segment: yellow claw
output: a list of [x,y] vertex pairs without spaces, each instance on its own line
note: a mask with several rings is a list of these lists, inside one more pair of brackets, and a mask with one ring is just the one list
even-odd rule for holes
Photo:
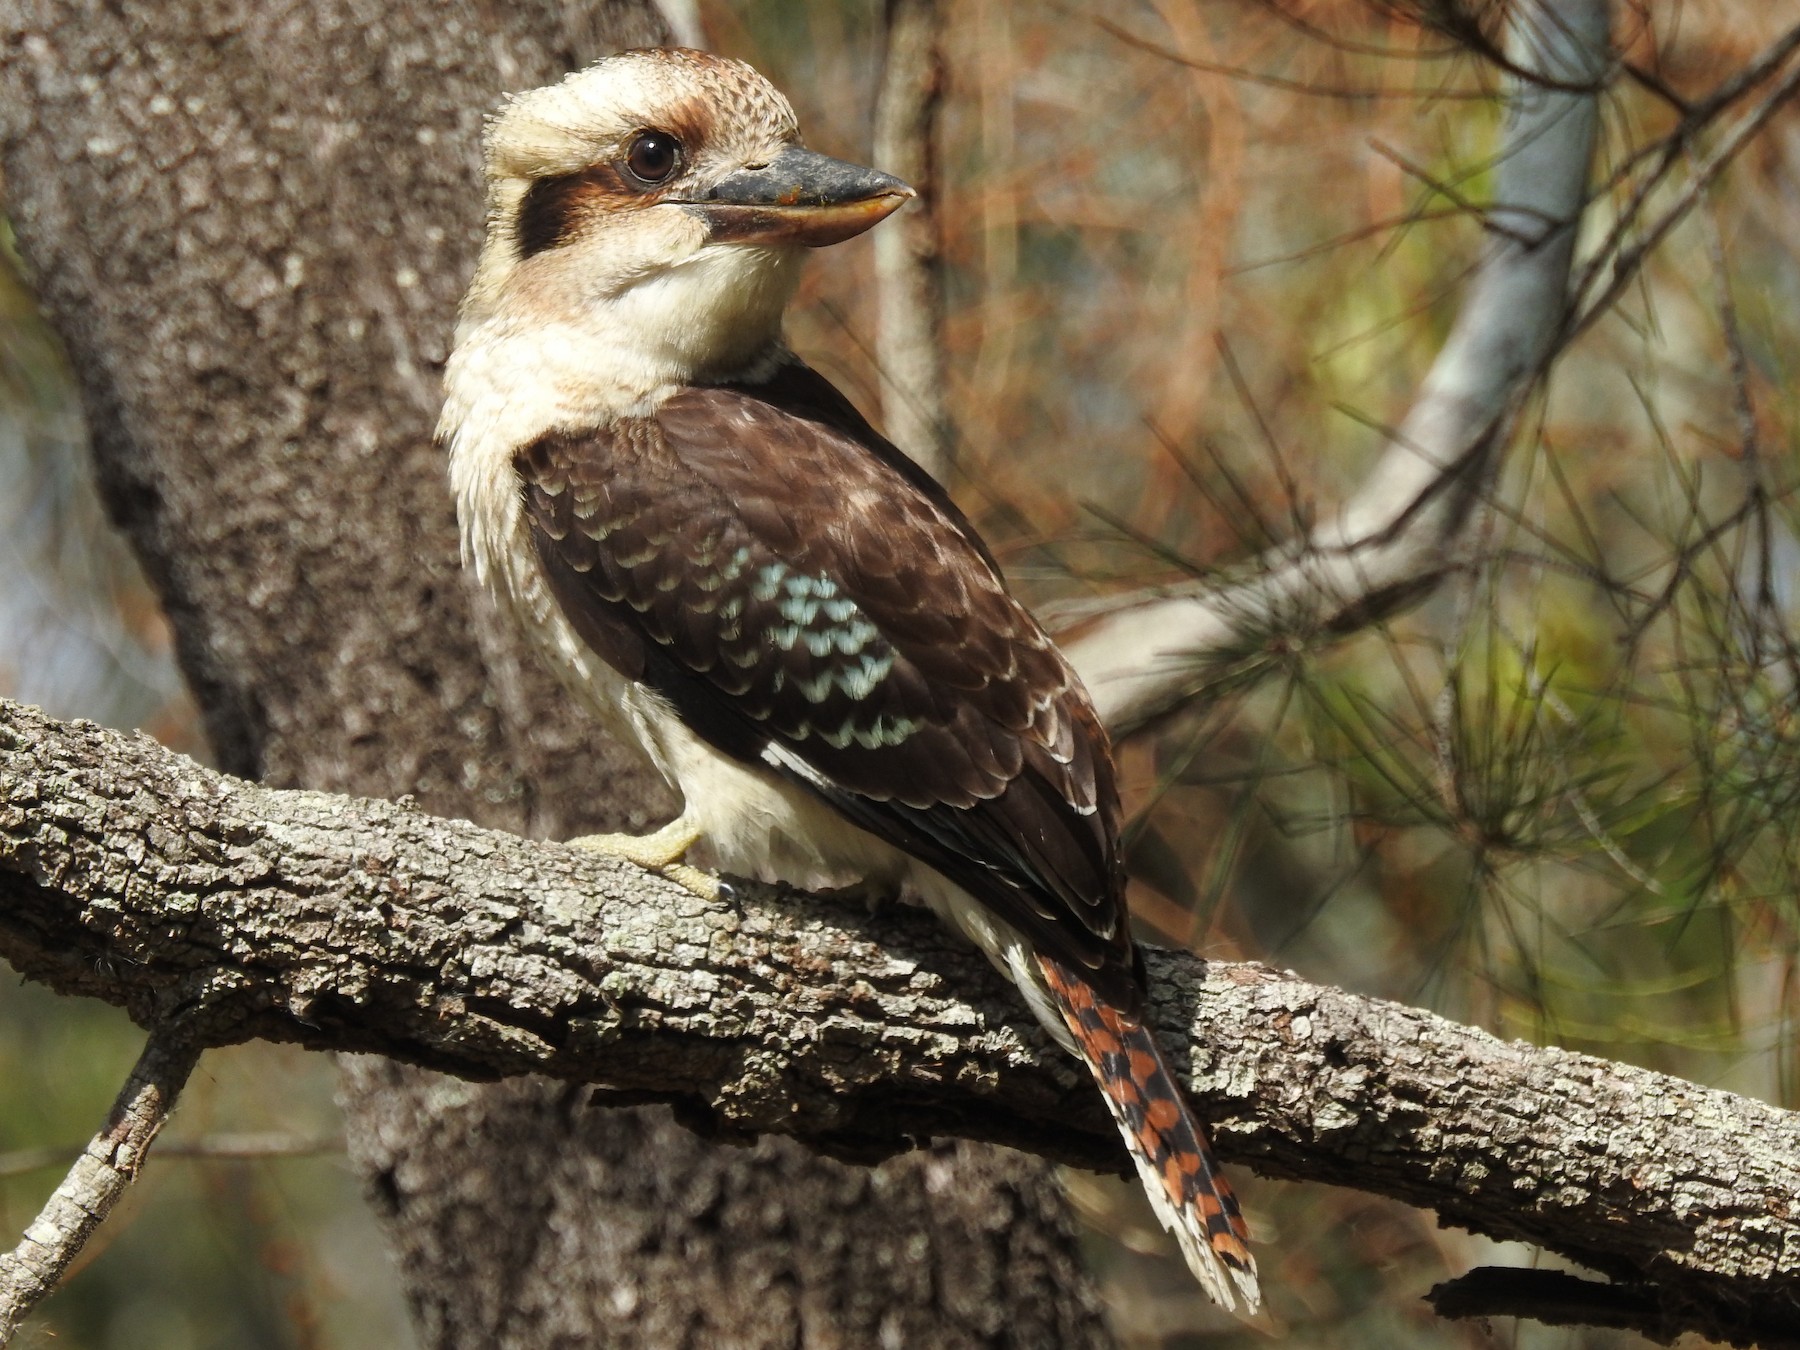
[[566,841],[570,846],[623,859],[672,880],[705,900],[717,900],[722,892],[718,878],[681,860],[699,837],[699,829],[682,817],[654,832],[643,836],[618,833],[583,836]]

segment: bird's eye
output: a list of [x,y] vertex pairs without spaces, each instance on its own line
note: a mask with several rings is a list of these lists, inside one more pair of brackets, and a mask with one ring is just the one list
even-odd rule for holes
[[625,163],[631,174],[643,183],[651,185],[659,184],[669,179],[679,165],[681,157],[681,144],[675,137],[661,131],[645,131],[635,137],[628,148]]

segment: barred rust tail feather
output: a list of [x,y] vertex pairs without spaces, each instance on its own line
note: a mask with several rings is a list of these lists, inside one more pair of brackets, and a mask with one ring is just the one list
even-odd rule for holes
[[1052,996],[1105,1097],[1159,1219],[1176,1237],[1192,1272],[1219,1306],[1250,1319],[1262,1304],[1255,1263],[1248,1249],[1248,1230],[1204,1132],[1187,1103],[1151,1031],[1138,1020],[1101,1000],[1087,981],[1055,959],[1040,955],[1037,959]]

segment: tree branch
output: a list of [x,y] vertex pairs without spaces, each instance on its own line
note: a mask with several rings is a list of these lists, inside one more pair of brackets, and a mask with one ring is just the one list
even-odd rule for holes
[[1488,252],[1476,270],[1464,307],[1417,400],[1361,490],[1333,522],[1253,563],[1245,581],[1221,588],[1184,589],[1113,609],[1065,645],[1108,726],[1119,736],[1168,711],[1230,669],[1279,643],[1353,631],[1424,596],[1455,564],[1477,502],[1492,486],[1515,415],[1548,363],[1565,325],[1569,272],[1598,122],[1597,102],[1610,59],[1607,0],[1529,0],[1509,12],[1508,119],[1496,162],[1495,203],[1487,210]]
[[[742,888],[737,898],[711,904],[621,863],[421,814],[409,805],[267,789],[210,772],[150,741],[0,703],[0,957],[61,992],[105,998],[152,1027],[177,1018],[207,1045],[257,1037],[390,1055],[480,1080],[532,1072],[603,1084],[616,1100],[673,1100],[691,1122],[725,1133],[782,1132],[842,1156],[867,1160],[940,1134],[1000,1142],[1089,1167],[1120,1167],[1117,1140],[1079,1068],[1045,1042],[1007,985],[928,916],[897,908],[866,918],[843,900]],[[1184,953],[1150,952],[1154,1014],[1225,1154],[1269,1174],[1349,1185],[1436,1209],[1447,1223],[1544,1246],[1625,1282],[1667,1324],[1728,1338],[1750,1327],[1800,1337],[1800,1118],[1763,1104],[1588,1056],[1505,1041],[1417,1010],[1320,987],[1257,965],[1208,964]]]
[[1637,1331],[1665,1344],[1681,1335],[1681,1327],[1664,1324],[1653,1299],[1629,1285],[1602,1284],[1561,1271],[1510,1267],[1481,1267],[1432,1288],[1426,1297],[1440,1316],[1455,1319],[1474,1319],[1500,1316],[1525,1317],[1553,1326],[1602,1327]]

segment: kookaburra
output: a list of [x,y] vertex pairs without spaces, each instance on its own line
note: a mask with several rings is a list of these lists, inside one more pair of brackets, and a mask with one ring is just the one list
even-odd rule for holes
[[513,97],[487,127],[487,237],[458,321],[439,436],[447,444],[466,557],[517,616],[576,697],[607,726],[638,741],[685,801],[680,818],[652,836],[588,840],[707,890],[711,880],[681,860],[696,843],[723,872],[808,885],[863,883],[921,900],[974,940],[1020,988],[1051,1036],[1086,1062],[1103,1091],[1152,1201],[1217,1302],[1253,1313],[1260,1298],[1243,1222],[1203,1135],[1143,1018],[1143,971],[1127,925],[1118,835],[1120,810],[1107,738],[1069,664],[1006,586],[987,548],[945,493],[784,345],[781,324],[805,251],[864,232],[914,195],[897,179],[803,149],[790,103],[748,65],[689,50],[643,50],[608,58],[552,86]]

